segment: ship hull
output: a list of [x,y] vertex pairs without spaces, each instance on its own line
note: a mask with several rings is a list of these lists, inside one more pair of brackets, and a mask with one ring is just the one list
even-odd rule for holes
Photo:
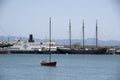
[[55,67],[56,66],[56,62],[48,62],[42,61],[41,64],[41,66],[48,66]]
[[11,54],[11,52],[9,51],[0,51],[0,54]]
[[88,50],[82,49],[78,50],[72,49],[57,49],[58,53],[63,54],[106,54],[107,49],[105,48],[102,48],[98,49],[92,49]]
[[11,54],[11,53],[8,48],[0,48],[0,54]]

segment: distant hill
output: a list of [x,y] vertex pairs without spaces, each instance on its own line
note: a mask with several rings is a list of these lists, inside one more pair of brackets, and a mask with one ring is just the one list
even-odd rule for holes
[[[120,41],[114,40],[105,41],[101,40],[98,40],[98,45],[103,46],[120,46]],[[8,37],[4,36],[0,36],[0,41],[3,41],[8,42],[9,41],[10,42],[20,39],[20,37],[10,36]],[[55,40],[56,44],[61,45],[68,45],[69,44],[69,40],[67,39],[55,39],[54,42]],[[85,40],[85,45],[95,45],[96,41],[95,38],[89,38]],[[80,43],[81,46],[82,44],[82,40],[76,39],[72,39],[72,44],[76,43]],[[39,39],[35,38],[34,40],[37,42],[42,42],[46,40],[44,39]],[[28,42],[28,38],[24,37],[21,37],[21,38],[24,42]]]
[[[120,41],[114,40],[105,41],[101,40],[98,40],[98,45],[103,46],[120,46]],[[95,45],[96,43],[96,39],[94,38],[89,38],[85,40],[85,45]],[[54,41],[58,44],[65,45],[69,44],[69,40],[65,39],[59,40],[59,39]],[[80,43],[81,46],[82,44],[82,40],[77,39],[73,39],[72,42],[72,44],[76,43]]]

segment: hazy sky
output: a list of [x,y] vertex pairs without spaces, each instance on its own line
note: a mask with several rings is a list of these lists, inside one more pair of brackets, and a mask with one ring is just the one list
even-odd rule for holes
[[120,14],[119,9],[120,11],[119,4],[116,0],[0,0],[0,36],[14,36],[27,37],[30,35],[28,34],[33,34],[35,38],[39,38],[43,39],[48,38],[49,24],[49,17],[53,18],[52,19],[52,39],[67,39],[68,37],[68,24],[69,19],[71,19],[72,29],[72,39],[81,39],[82,37],[82,22],[84,18],[85,24],[85,37],[88,38],[94,38],[95,36],[95,32],[96,18],[98,21],[99,35],[99,39],[104,40],[120,40]]

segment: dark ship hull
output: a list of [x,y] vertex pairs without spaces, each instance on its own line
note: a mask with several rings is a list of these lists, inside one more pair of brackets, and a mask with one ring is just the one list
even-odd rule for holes
[[84,50],[86,49],[66,49],[62,48],[60,49],[61,48],[57,49],[58,53],[63,54],[106,54],[107,49],[106,48],[92,49]]
[[55,67],[56,66],[56,62],[48,62],[42,61],[41,64],[41,66],[48,66]]

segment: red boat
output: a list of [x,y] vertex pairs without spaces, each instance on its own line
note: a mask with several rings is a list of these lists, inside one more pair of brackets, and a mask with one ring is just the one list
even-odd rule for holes
[[9,51],[0,51],[0,54],[11,54],[11,52]]
[[48,66],[55,67],[56,66],[56,62],[50,62],[42,61],[41,64],[43,66]]
[[0,51],[0,54],[11,54],[11,52],[9,51]]
[[9,46],[13,46],[13,44],[6,43],[0,42],[0,54],[10,54],[11,52],[9,50]]
[[49,18],[49,62],[43,61],[41,62],[41,66],[48,66],[55,67],[57,63],[56,61],[51,62],[51,18]]
[[0,54],[11,54],[11,52],[7,49],[1,48],[0,50]]

